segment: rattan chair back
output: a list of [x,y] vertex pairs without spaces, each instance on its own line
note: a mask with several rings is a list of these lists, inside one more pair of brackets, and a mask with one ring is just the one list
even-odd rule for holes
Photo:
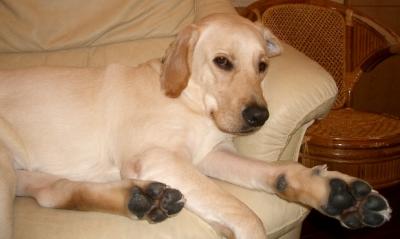
[[343,17],[336,11],[331,9],[313,5],[301,4],[284,4],[271,7],[265,11],[262,17],[262,21],[265,26],[269,27],[278,38],[296,48],[317,62],[329,72],[335,80],[338,87],[339,91],[334,108],[342,107],[346,100],[346,94],[344,85],[346,48],[345,43],[345,36],[346,26]]

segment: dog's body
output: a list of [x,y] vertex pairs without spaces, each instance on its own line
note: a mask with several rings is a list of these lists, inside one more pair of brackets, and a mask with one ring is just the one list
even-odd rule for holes
[[[269,31],[236,16],[215,15],[183,30],[163,60],[153,60],[136,67],[116,65],[93,69],[42,68],[0,72],[0,205],[0,238],[11,238],[12,202],[14,195],[34,197],[42,206],[86,210],[100,210],[158,222],[180,211],[183,205],[182,192],[186,200],[186,207],[201,217],[229,238],[258,239],[266,237],[262,223],[250,209],[209,180],[205,175],[232,182],[246,187],[277,194],[285,199],[306,204],[342,221],[347,227],[377,226],[388,220],[390,211],[386,201],[364,182],[336,172],[327,172],[322,168],[308,169],[296,163],[282,165],[270,164],[237,156],[230,144],[231,134],[246,134],[259,129],[269,116],[261,89],[261,82],[264,77],[269,57],[279,53],[281,47]],[[371,211],[377,218],[371,221],[357,216],[367,210],[360,208],[372,194],[382,206]],[[154,181],[165,183],[177,189],[172,189]],[[336,200],[336,196],[344,199]]]
[[[3,118],[1,126],[14,134],[5,136],[2,141],[11,146],[13,141],[20,141],[24,147],[18,150],[22,156],[15,157],[15,168],[49,173],[74,180],[83,181],[109,182],[121,179],[120,172],[121,160],[141,153],[156,147],[171,149],[189,149],[195,161],[202,157],[228,135],[219,131],[208,116],[200,113],[200,109],[189,110],[184,100],[167,97],[160,90],[159,76],[161,63],[158,59],[136,67],[128,67],[120,65],[111,65],[100,69],[34,68],[20,72],[16,71],[4,72],[0,75],[6,80],[0,82],[0,112]],[[13,99],[12,103],[7,99]]]

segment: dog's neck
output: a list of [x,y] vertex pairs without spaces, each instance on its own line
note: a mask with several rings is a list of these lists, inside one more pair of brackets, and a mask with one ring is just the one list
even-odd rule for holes
[[197,84],[193,81],[189,79],[188,85],[187,86],[182,92],[179,98],[180,98],[185,105],[192,111],[199,114],[209,117],[210,117],[210,109],[208,109],[206,102],[207,97],[203,89]]

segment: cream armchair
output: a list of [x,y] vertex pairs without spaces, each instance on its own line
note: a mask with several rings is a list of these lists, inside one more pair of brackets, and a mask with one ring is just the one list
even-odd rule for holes
[[[236,13],[229,0],[177,0],[159,1],[125,0],[103,1],[92,0],[84,1],[60,1],[50,2],[42,0],[5,0],[0,7],[0,69],[6,69],[44,65],[85,67],[90,66],[99,66],[115,62],[133,66],[152,58],[161,57],[179,29],[202,17],[215,12]],[[300,145],[306,129],[315,119],[324,115],[333,103],[337,89],[330,75],[317,64],[288,45],[284,45],[284,51],[282,55],[272,59],[269,72],[264,85],[264,93],[269,106],[270,118],[262,129],[254,135],[237,138],[234,144],[241,153],[263,160],[274,161],[297,160]],[[15,204],[15,239],[110,239],[136,238],[151,239],[171,238],[176,239],[210,239],[219,238],[212,228],[191,212],[184,210],[175,217],[158,224],[130,220],[124,217],[94,212],[85,212],[40,208],[33,199],[26,198],[17,198]],[[239,198],[257,213],[264,223],[270,238],[299,238],[301,225],[309,210],[299,205],[286,202],[275,196],[260,192],[252,191],[222,182],[218,182],[223,188]]]

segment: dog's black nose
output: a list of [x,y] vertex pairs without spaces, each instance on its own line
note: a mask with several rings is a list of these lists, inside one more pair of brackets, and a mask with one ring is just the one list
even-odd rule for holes
[[263,125],[268,118],[269,117],[269,113],[267,109],[264,107],[262,107],[255,105],[246,108],[242,111],[242,115],[245,121],[249,126],[254,127],[258,127]]

